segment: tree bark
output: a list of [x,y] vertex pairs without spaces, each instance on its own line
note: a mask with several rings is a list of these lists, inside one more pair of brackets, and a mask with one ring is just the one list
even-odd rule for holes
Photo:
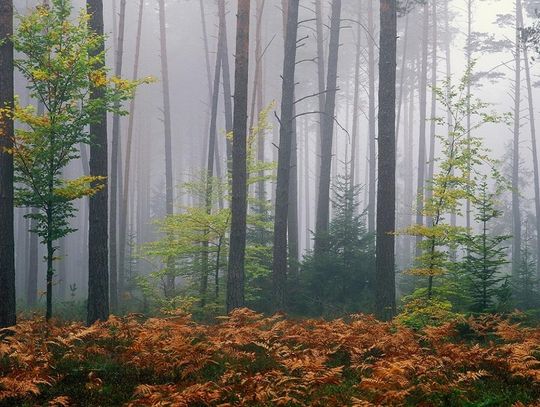
[[[222,33],[220,29],[218,36],[218,43],[216,55],[214,78],[211,103],[211,110],[209,130],[208,148],[207,161],[205,206],[207,215],[211,215],[213,203],[212,200],[215,154],[217,139],[217,115],[219,96],[219,90],[221,71],[222,42],[221,39]],[[201,306],[204,307],[206,303],[208,285],[209,269],[209,240],[203,241],[202,264],[202,269],[200,293],[201,299]]]
[[[436,97],[437,74],[437,56],[438,36],[437,13],[437,2],[433,0],[432,7],[432,22],[431,26],[432,32],[431,39],[432,43],[431,66],[431,97],[430,130],[430,140],[429,144],[430,148],[429,152],[428,171],[427,179],[430,184],[433,179],[434,175],[435,162],[436,128],[436,123],[434,119],[436,115],[437,95]],[[432,191],[429,187],[426,193],[428,199],[430,199],[432,195]]]
[[[112,313],[117,312],[118,308],[118,295],[121,294],[123,283],[123,271],[118,258],[118,202],[119,188],[118,184],[119,174],[118,167],[122,157],[119,153],[120,135],[120,115],[116,112],[113,116],[113,123],[111,149],[110,199],[109,226],[109,257],[110,279],[110,304]],[[116,77],[121,77],[122,73],[125,23],[126,0],[121,0],[120,5],[119,24],[117,34],[115,68],[114,73]],[[117,104],[116,108],[121,107]]]
[[[225,116],[225,125],[226,133],[229,134],[233,129],[233,116],[230,71],[227,32],[226,15],[225,4],[225,0],[218,0],[218,10],[220,30],[222,34],[222,54],[221,58],[223,81],[224,106]],[[232,143],[227,137],[226,144],[227,165],[229,173],[232,173]]]
[[321,162],[319,182],[315,247],[315,254],[320,255],[325,251],[330,218],[329,214],[331,173],[335,107],[339,51],[339,47],[341,23],[341,0],[332,0],[332,13],[330,33],[326,95],[324,114],[322,118],[324,131],[321,146]]
[[[128,127],[124,168],[124,175],[123,190],[120,210],[119,235],[119,268],[120,272],[119,289],[121,295],[124,291],[125,280],[124,276],[126,252],[126,241],[128,230],[127,230],[128,203],[130,199],[131,160],[133,137],[135,112],[136,104],[135,97],[130,101]],[[139,7],[134,64],[133,71],[133,81],[138,78],[140,55],[140,50],[142,31],[142,27],[144,7],[144,0],[140,0]]]
[[286,304],[287,260],[287,232],[289,209],[289,200],[292,150],[294,134],[294,99],[298,20],[299,0],[288,0],[288,6],[283,69],[280,132],[275,209],[274,234],[273,265],[273,287],[274,309],[283,310]]
[[520,162],[520,134],[521,122],[520,118],[521,112],[521,71],[522,67],[521,60],[521,38],[520,31],[523,27],[523,21],[522,4],[521,0],[516,0],[515,4],[516,8],[516,16],[515,59],[514,110],[514,129],[512,171],[512,211],[513,229],[512,252],[512,275],[516,276],[521,265],[521,225],[519,172]]
[[[356,50],[354,80],[354,85],[352,125],[352,139],[350,165],[350,182],[352,187],[356,186],[356,177],[358,146],[359,131],[358,131],[360,107],[359,105],[360,101],[360,67],[362,51],[361,44],[361,34],[362,26],[357,26]],[[358,19],[360,22],[362,9],[362,3],[359,2]]]
[[375,93],[375,40],[373,36],[374,30],[374,19],[373,0],[368,0],[368,88],[368,116],[369,138],[368,144],[369,148],[369,156],[368,201],[367,213],[368,217],[368,229],[369,233],[375,233],[376,180],[377,175],[376,172],[377,165],[376,150],[376,119],[375,108],[376,110]]
[[[423,9],[423,24],[422,45],[421,68],[421,75],[419,83],[419,109],[420,113],[419,128],[418,163],[417,185],[416,224],[423,225],[424,221],[423,210],[424,212],[424,196],[426,161],[426,129],[427,107],[427,81],[428,59],[429,25],[429,9],[427,1]],[[416,257],[421,256],[421,243],[422,239],[419,235],[416,239]]]
[[[15,267],[14,220],[14,192],[13,179],[14,175],[13,156],[4,149],[12,148],[12,138],[14,131],[13,121],[8,117],[4,117],[0,123],[0,295],[2,299],[0,303],[0,328],[15,325],[16,321]],[[9,39],[13,32],[13,0],[0,0],[0,108],[12,109],[14,102],[14,86],[13,45]]]
[[[92,324],[97,321],[109,319],[109,287],[108,252],[108,190],[106,184],[103,190],[92,196],[89,201],[89,269],[88,292],[87,323]],[[108,177],[107,115],[104,110],[97,121],[90,126],[90,131],[92,138],[92,143],[90,147],[90,172],[91,176]],[[89,22],[91,29],[99,35],[103,35],[104,31],[103,24],[103,5],[102,0],[87,0],[87,7],[90,18]],[[101,98],[103,90],[95,87],[92,91],[92,97]],[[103,41],[95,52],[98,54],[104,52],[105,45]]]
[[[326,96],[324,92],[326,88],[325,83],[325,60],[324,47],[323,14],[321,0],[315,0],[316,14],[316,22],[317,56],[317,68],[318,90],[319,94],[318,96],[319,110],[321,113],[319,118],[318,135],[316,145],[316,180],[319,179],[321,163],[321,146],[324,133],[323,124],[323,120]],[[318,197],[318,183],[317,181],[315,186],[316,190],[315,193]]]
[[[165,151],[164,150],[165,163],[166,215],[173,215],[173,180],[172,157],[172,137],[171,118],[170,97],[169,78],[167,48],[166,25],[165,0],[159,0],[160,47],[161,53],[162,83],[163,102],[164,124],[164,143]],[[175,276],[173,271],[174,265],[173,259],[167,259],[167,267],[169,272],[166,283],[166,289],[167,295],[173,295],[175,288]]]
[[248,97],[249,55],[250,0],[238,0],[235,65],[235,82],[233,128],[232,163],[232,188],[230,245],[227,284],[227,312],[244,306],[244,279],[246,236],[247,198],[247,119]]
[[[537,236],[540,236],[540,180],[538,156],[538,151],[536,139],[536,127],[533,95],[532,88],[532,84],[530,68],[530,64],[528,52],[526,45],[523,49],[525,70],[527,86],[528,96],[529,117],[531,136],[531,147],[533,159],[534,190],[535,204],[535,216]],[[536,261],[538,279],[540,280],[540,261]],[[540,238],[536,238],[537,253],[540,253]]]
[[396,156],[395,123],[396,119],[396,62],[397,23],[396,0],[380,0],[380,28],[379,84],[378,149],[379,153],[378,162],[377,215],[376,254],[376,312],[379,318],[386,320],[390,319],[396,314],[395,291],[395,235],[395,205],[396,192],[395,188]]

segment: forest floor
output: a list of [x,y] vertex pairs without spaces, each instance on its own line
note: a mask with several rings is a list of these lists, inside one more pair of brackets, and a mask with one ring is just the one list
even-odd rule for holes
[[381,323],[368,316],[353,316],[345,320],[289,320],[282,316],[266,317],[247,310],[239,310],[213,325],[198,324],[186,315],[173,315],[163,318],[146,319],[139,315],[117,318],[89,327],[75,323],[47,323],[40,319],[22,321],[0,341],[0,405],[13,406],[280,406],[540,406],[540,329],[523,326],[511,318],[490,317],[461,320],[416,332],[392,323]]

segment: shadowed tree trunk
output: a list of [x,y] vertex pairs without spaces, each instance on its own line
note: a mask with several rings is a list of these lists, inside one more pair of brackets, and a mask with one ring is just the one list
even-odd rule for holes
[[232,186],[230,243],[227,286],[227,312],[244,306],[244,279],[246,235],[247,199],[247,119],[248,97],[249,55],[250,0],[238,0],[236,43],[235,64],[235,82],[233,128],[232,163]]
[[[165,177],[166,199],[166,215],[173,215],[173,181],[172,158],[172,137],[171,120],[170,97],[167,48],[166,25],[165,0],[159,0],[160,45],[162,77],[163,109],[164,117],[164,135],[165,139],[164,145],[165,149],[164,153],[165,161]],[[168,259],[167,264],[168,274],[166,284],[166,290],[167,295],[172,296],[175,289],[174,259]]]
[[330,192],[333,138],[334,126],[335,105],[337,89],[337,78],[341,21],[341,0],[333,0],[332,7],[328,61],[328,66],[325,103],[324,115],[322,117],[324,133],[321,142],[321,162],[319,182],[316,229],[315,254],[320,255],[324,253],[327,243],[327,234],[329,226]]
[[520,134],[521,122],[520,118],[521,112],[521,71],[522,67],[521,36],[520,31],[523,27],[523,21],[522,4],[521,0],[516,0],[515,4],[516,14],[515,52],[514,50],[515,66],[514,101],[514,127],[512,171],[512,218],[513,222],[512,267],[512,275],[516,276],[521,265],[521,224],[519,175],[520,159]]
[[[352,127],[352,136],[350,172],[350,183],[353,188],[356,184],[356,178],[358,143],[359,131],[358,131],[360,107],[359,105],[360,99],[360,67],[362,51],[361,44],[361,32],[362,26],[357,26],[356,50],[354,80],[354,85]],[[358,9],[358,21],[361,21],[362,3],[359,2]]]
[[376,311],[378,317],[385,320],[390,320],[396,313],[395,293],[395,237],[393,233],[395,229],[396,187],[395,183],[396,157],[395,125],[396,117],[396,51],[397,27],[396,0],[380,0],[380,28],[379,81],[378,149],[378,177],[376,255],[376,281],[375,285]]
[[[225,115],[225,130],[228,135],[233,129],[232,97],[231,90],[231,85],[229,59],[226,17],[225,0],[218,0],[218,10],[220,30],[222,34],[221,40],[223,41],[222,48],[221,65],[223,80],[224,107]],[[232,171],[232,142],[227,138],[226,143],[227,166],[230,174]]]
[[[536,127],[533,95],[532,88],[532,84],[530,68],[530,64],[528,52],[528,49],[525,45],[523,49],[528,98],[529,116],[531,136],[531,148],[533,159],[534,188],[535,210],[535,216],[537,236],[540,236],[540,177],[539,173],[538,150],[536,140]],[[540,261],[536,261],[538,279],[540,280]],[[536,238],[537,249],[537,253],[540,253],[540,238]]]
[[[432,22],[431,26],[432,30],[431,40],[432,44],[431,63],[431,101],[430,124],[429,155],[427,179],[429,184],[433,180],[435,164],[436,126],[435,118],[437,113],[436,112],[437,98],[436,94],[437,76],[437,49],[438,43],[437,6],[437,2],[433,0],[432,7]],[[432,191],[430,187],[426,192],[427,199],[430,199],[432,195]]]
[[[218,43],[216,55],[214,78],[211,103],[211,110],[209,131],[207,162],[206,185],[206,192],[205,203],[206,213],[210,215],[212,211],[213,202],[212,201],[213,188],[214,166],[216,155],[215,153],[217,140],[217,115],[219,96],[219,90],[221,70],[222,42],[221,38],[222,34],[221,29],[218,35]],[[209,241],[205,239],[203,243],[202,262],[202,270],[200,291],[201,301],[202,308],[206,305],[209,271]]]
[[[474,0],[467,0],[467,32],[466,53],[467,67],[470,68],[472,64],[472,53],[473,49],[472,44],[472,23],[473,13],[472,9]],[[467,124],[466,122],[467,133],[470,138],[471,126],[471,88],[472,84],[470,78],[467,82]],[[466,199],[466,205],[465,214],[466,226],[469,230],[471,226],[471,204],[470,199]]]
[[289,0],[288,4],[283,71],[280,128],[280,138],[278,154],[278,163],[275,208],[274,235],[273,264],[273,289],[274,309],[283,310],[285,306],[286,298],[287,266],[287,230],[289,210],[289,198],[290,186],[292,149],[295,130],[294,107],[296,58],[297,42],[299,0]]
[[[120,210],[119,235],[119,268],[120,272],[119,291],[121,295],[124,290],[125,279],[123,277],[123,273],[125,269],[126,248],[127,228],[128,202],[130,199],[130,188],[131,160],[133,137],[135,112],[136,102],[134,97],[130,102],[129,111],[128,128],[125,157],[124,170],[124,177],[122,198]],[[139,5],[135,52],[133,72],[133,81],[138,78],[140,55],[140,49],[142,32],[142,28],[144,5],[144,0],[140,0]]]
[[[9,326],[16,324],[15,268],[14,223],[13,156],[5,150],[11,148],[14,128],[12,119],[4,116],[0,122],[0,294],[1,298],[0,305],[0,329]],[[9,39],[13,32],[13,0],[0,0],[0,108],[12,108],[14,99],[13,58],[13,46]]]
[[[424,207],[424,191],[426,163],[426,129],[427,107],[427,81],[428,59],[429,23],[429,9],[427,1],[423,9],[423,24],[422,45],[421,68],[419,87],[419,109],[420,113],[419,126],[418,164],[417,185],[416,224],[423,225],[424,221],[423,213]],[[416,239],[416,257],[421,256],[421,244],[422,239],[419,235]]]
[[[110,200],[109,225],[109,257],[110,279],[110,304],[112,312],[117,312],[118,308],[118,295],[122,293],[123,279],[123,272],[122,267],[119,267],[117,239],[118,239],[118,204],[119,188],[118,184],[119,176],[119,161],[121,161],[121,154],[119,153],[120,135],[120,115],[116,112],[113,116],[113,123],[111,149]],[[126,0],[121,0],[120,5],[119,24],[117,34],[115,68],[114,73],[116,77],[121,77],[122,73],[125,24]],[[116,108],[121,107],[117,104]]]
[[[317,50],[317,70],[318,88],[319,96],[318,94],[319,109],[321,113],[319,118],[318,135],[316,145],[316,180],[319,180],[321,155],[320,155],[322,139],[324,134],[323,123],[323,119],[326,96],[324,92],[326,88],[325,85],[325,63],[324,46],[323,13],[321,0],[315,0],[316,14],[316,28]],[[316,191],[315,192],[318,197],[318,190],[319,186],[317,181],[315,184]]]
[[[109,283],[108,260],[108,191],[106,184],[104,189],[89,198],[89,271],[88,290],[87,323],[91,324],[99,320],[107,320],[109,315]],[[97,121],[90,126],[90,133],[92,137],[92,143],[90,147],[90,176],[104,177],[108,176],[107,115],[104,110]],[[99,35],[103,35],[104,31],[103,24],[103,5],[102,0],[87,0],[87,8],[91,17],[89,22],[91,29]],[[103,88],[93,88],[92,95],[97,98],[102,98]],[[103,42],[96,51],[97,54],[104,52],[105,47]]]
[[367,32],[368,50],[368,115],[369,138],[368,142],[369,154],[368,203],[367,213],[368,217],[368,229],[369,233],[375,233],[375,228],[376,172],[377,165],[376,162],[376,115],[375,111],[376,107],[375,102],[375,40],[373,36],[374,30],[374,19],[373,0],[368,0],[368,34]]

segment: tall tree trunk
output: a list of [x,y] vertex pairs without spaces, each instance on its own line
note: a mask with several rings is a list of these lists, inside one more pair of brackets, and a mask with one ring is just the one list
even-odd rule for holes
[[327,245],[327,236],[329,225],[329,218],[331,171],[332,159],[335,105],[337,89],[337,78],[341,21],[341,8],[342,4],[341,0],[332,0],[332,14],[330,32],[326,96],[324,114],[322,118],[324,131],[321,146],[321,161],[318,196],[315,250],[315,254],[320,255],[324,253]]
[[199,0],[200,11],[201,17],[201,22],[203,34],[203,40],[205,55],[207,80],[209,101],[213,100],[212,99],[212,83],[211,70],[209,49],[207,28],[206,24],[206,20],[204,4],[204,0]]
[[248,97],[249,55],[250,0],[238,0],[235,64],[235,81],[234,104],[232,157],[232,188],[230,245],[227,284],[227,302],[226,307],[228,312],[244,306],[244,279],[246,236],[247,199],[247,119]]
[[[110,278],[110,304],[112,312],[117,312],[118,308],[118,295],[122,293],[123,279],[123,270],[119,265],[117,240],[118,238],[118,200],[119,190],[118,183],[119,173],[118,169],[121,156],[119,153],[120,135],[120,115],[116,112],[113,116],[113,123],[111,151],[110,198],[109,227],[109,256]],[[121,0],[120,5],[119,25],[117,37],[115,67],[114,73],[116,77],[121,77],[122,73],[126,6],[126,0]],[[116,108],[121,107],[117,104]]]
[[[225,0],[218,0],[218,10],[220,31],[222,34],[222,53],[221,60],[223,76],[223,89],[224,99],[225,121],[225,130],[228,135],[233,129],[233,116],[230,71],[227,32]],[[230,174],[232,171],[232,143],[227,137],[226,144],[227,166]]]
[[379,82],[378,149],[379,153],[378,164],[378,177],[376,255],[376,311],[379,318],[386,320],[391,319],[396,312],[395,293],[395,238],[394,234],[395,230],[396,166],[396,149],[395,132],[396,110],[396,59],[397,23],[396,0],[380,0],[380,45],[379,68]]
[[[166,199],[166,215],[173,215],[173,180],[172,157],[172,140],[171,117],[170,98],[169,79],[168,64],[167,47],[166,26],[165,0],[159,0],[160,47],[161,53],[162,82],[164,125],[164,145],[165,149],[164,153],[165,159],[165,177]],[[171,258],[167,260],[167,268],[169,272],[166,283],[166,291],[168,295],[173,295],[175,288],[174,261]]]
[[[426,162],[426,129],[427,107],[427,81],[428,59],[429,25],[429,9],[427,1],[423,9],[423,23],[422,46],[421,69],[421,75],[419,83],[419,102],[420,104],[419,108],[420,112],[419,127],[418,163],[417,186],[416,224],[423,225],[424,221],[423,210],[424,212],[424,194]],[[422,239],[419,235],[416,239],[416,257],[421,256],[421,244]]]
[[[473,14],[472,9],[474,0],[468,0],[467,5],[467,38],[466,49],[467,69],[472,69],[472,50],[473,52],[472,43],[472,22]],[[467,134],[470,139],[471,125],[471,77],[467,82],[467,117],[466,122]],[[471,225],[471,203],[470,199],[466,199],[466,205],[465,214],[466,226],[470,231]]]
[[[104,189],[91,197],[89,201],[89,264],[87,324],[91,324],[99,320],[106,320],[109,315],[109,283],[108,260],[108,190],[106,184]],[[107,115],[104,110],[100,115],[99,119],[90,126],[90,131],[93,141],[90,147],[90,176],[107,177],[108,173],[107,122]],[[103,20],[103,5],[102,0],[87,0],[87,9],[91,17],[89,22],[91,29],[99,35],[104,35]],[[92,88],[92,97],[100,99],[103,95],[103,88]],[[106,45],[102,41],[95,54],[103,53]],[[95,69],[101,69],[98,65]]]
[[[428,173],[427,178],[428,182],[432,182],[434,175],[435,161],[436,123],[434,119],[436,115],[437,98],[436,94],[437,76],[437,56],[438,36],[437,13],[437,2],[433,0],[432,7],[432,25],[431,23],[432,32],[431,39],[432,43],[431,66],[431,97],[430,130],[430,140],[429,144],[430,148],[429,152]],[[432,195],[432,191],[429,187],[426,193],[429,200]]]
[[520,118],[521,112],[521,73],[522,65],[521,42],[521,30],[523,27],[523,19],[522,4],[521,0],[516,0],[515,4],[516,10],[515,56],[515,73],[514,106],[514,129],[512,171],[512,208],[513,230],[512,259],[512,275],[516,276],[521,265],[521,223],[519,174],[520,160],[520,132],[521,122]]
[[[214,78],[211,103],[211,110],[208,145],[206,184],[206,194],[205,205],[207,215],[211,215],[213,203],[212,201],[215,153],[215,149],[217,141],[217,116],[219,96],[219,90],[221,71],[222,42],[221,38],[222,34],[221,29],[218,35],[218,43],[216,55]],[[204,307],[206,303],[208,285],[209,269],[209,240],[203,241],[202,264],[202,269],[200,293],[201,299],[201,306]]]
[[[123,276],[123,272],[125,268],[127,228],[128,202],[130,199],[130,188],[131,160],[133,137],[135,112],[136,102],[134,97],[130,102],[129,111],[128,128],[124,168],[124,177],[122,198],[120,210],[119,235],[119,266],[120,272],[119,291],[122,295],[124,288],[125,280]],[[140,0],[139,7],[134,64],[133,71],[133,81],[138,78],[140,55],[140,49],[142,32],[142,28],[144,5],[144,0]]]
[[[451,66],[451,44],[452,34],[450,28],[450,15],[447,2],[444,2],[445,33],[445,49],[446,71],[446,80],[451,82],[452,71]],[[449,135],[453,129],[453,118],[450,107],[447,110],[447,129]],[[452,213],[450,221],[452,226],[456,226],[457,222],[457,217],[455,213]],[[447,93],[451,91],[448,89]],[[451,255],[455,258],[454,254]],[[448,93],[447,95],[448,99],[449,97]]]
[[[319,110],[321,113],[319,119],[318,134],[316,146],[316,180],[319,179],[321,163],[321,150],[322,140],[324,136],[323,120],[326,96],[324,92],[326,88],[325,83],[325,66],[323,18],[323,12],[321,0],[315,0],[316,14],[316,22],[317,56],[318,93]],[[318,182],[316,182],[315,191],[317,197],[318,195]]]
[[[528,98],[529,116],[531,136],[531,147],[533,159],[534,188],[535,204],[535,216],[537,236],[540,236],[540,180],[538,156],[538,150],[536,140],[536,127],[533,95],[532,88],[532,83],[530,69],[530,64],[528,52],[528,49],[525,45],[523,49],[526,80],[527,84]],[[536,261],[538,279],[540,280],[540,261]],[[540,253],[540,238],[537,237],[536,241],[537,247],[537,253]]]
[[273,265],[273,290],[274,306],[276,310],[283,310],[286,303],[287,259],[287,230],[289,210],[289,201],[292,149],[295,130],[294,107],[296,59],[297,41],[299,0],[289,0],[288,4],[283,71],[280,128],[280,138],[278,154],[278,164],[275,209],[274,234]]
[[399,135],[401,119],[401,115],[404,95],[404,89],[406,86],[404,82],[405,76],[406,67],[407,59],[408,43],[409,31],[409,22],[410,14],[408,13],[405,19],[405,24],[402,55],[400,74],[399,88],[398,105],[397,109],[396,130],[396,146],[399,142]]
[[368,68],[368,116],[369,138],[368,142],[369,150],[368,205],[367,209],[368,221],[368,229],[369,233],[375,233],[376,177],[377,177],[376,170],[377,166],[376,149],[376,115],[375,111],[376,107],[375,96],[375,40],[373,36],[374,30],[374,19],[373,0],[367,0],[368,2]]
[[[0,303],[0,329],[16,324],[15,264],[14,223],[14,198],[13,181],[14,175],[13,156],[5,150],[12,147],[12,136],[14,131],[13,122],[9,117],[2,117],[0,124],[0,132],[3,136],[0,140],[0,295],[2,299]],[[13,33],[13,0],[0,0],[0,108],[12,108],[14,103],[13,54],[13,46],[9,38]]]
[[[359,105],[360,101],[360,66],[362,53],[361,42],[362,35],[361,34],[362,26],[357,26],[356,50],[354,80],[354,85],[352,127],[352,139],[350,165],[350,179],[351,187],[356,186],[356,178],[358,143],[359,131],[358,131],[360,107]],[[362,3],[359,1],[358,15],[358,19],[360,22],[362,9]]]
[[[262,23],[264,14],[265,0],[257,0],[257,17],[255,53],[255,79],[253,88],[251,118],[251,123],[250,128],[254,127],[253,126],[256,114],[258,115],[263,108],[263,61],[262,38]],[[264,209],[266,197],[265,191],[266,187],[264,179],[264,173],[262,170],[258,175],[260,179],[257,186],[257,196],[260,206],[259,211],[262,213]],[[257,142],[257,160],[260,162],[264,162],[265,158],[265,135],[263,131],[259,135]],[[257,112],[254,111],[256,107]]]

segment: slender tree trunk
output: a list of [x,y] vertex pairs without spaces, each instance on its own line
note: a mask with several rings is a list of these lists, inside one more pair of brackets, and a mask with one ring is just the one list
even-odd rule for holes
[[[263,61],[262,38],[262,23],[264,14],[265,0],[257,0],[257,25],[256,29],[255,68],[255,82],[253,88],[253,95],[251,117],[251,123],[250,128],[253,127],[255,115],[256,115],[254,110],[256,105],[257,112],[257,116],[263,108]],[[264,179],[264,173],[262,170],[258,175],[260,179],[257,186],[257,196],[260,207],[260,212],[263,212],[266,199],[266,195],[265,193],[266,187]],[[257,160],[260,162],[264,162],[265,158],[265,135],[263,131],[259,135],[257,142]]]
[[[126,148],[124,168],[124,175],[123,190],[120,210],[119,235],[119,268],[120,272],[119,289],[121,295],[124,290],[125,279],[123,275],[125,267],[127,228],[128,202],[130,199],[130,188],[131,160],[133,137],[135,112],[136,102],[134,97],[130,102]],[[139,5],[138,21],[137,28],[135,54],[133,72],[133,81],[138,78],[140,55],[140,49],[142,32],[142,28],[144,5],[144,0],[140,0]]]
[[249,54],[250,0],[238,0],[237,27],[236,37],[234,111],[233,127],[232,167],[231,231],[227,285],[227,312],[244,306],[244,279],[246,236],[247,199],[247,118],[248,96]]
[[[361,34],[362,26],[357,26],[356,50],[354,80],[354,85],[352,127],[352,138],[350,166],[350,183],[353,188],[356,184],[357,160],[359,131],[358,131],[360,107],[359,105],[360,101],[360,66],[362,53],[361,42]],[[358,19],[360,22],[362,9],[362,3],[359,1],[358,15]]]
[[[221,38],[222,34],[220,29],[218,37],[218,47],[217,47],[213,87],[212,93],[211,114],[209,130],[209,136],[207,162],[206,185],[206,196],[205,205],[207,215],[211,215],[213,203],[212,201],[215,153],[215,149],[217,141],[217,116],[219,96],[219,90],[221,71],[221,60],[222,52],[221,48],[222,44]],[[204,307],[206,303],[208,285],[209,267],[209,240],[203,241],[202,264],[202,271],[200,292],[201,300],[201,306]]]
[[375,233],[376,185],[376,170],[377,166],[376,145],[376,120],[375,83],[375,71],[376,67],[375,56],[375,40],[373,36],[374,30],[374,19],[373,0],[368,0],[368,84],[369,88],[368,101],[369,151],[369,157],[368,202],[367,212],[368,216],[368,229],[369,233]]
[[[470,69],[472,65],[472,24],[473,14],[472,9],[474,0],[468,0],[467,5],[467,39],[466,50],[467,68]],[[466,122],[467,134],[470,139],[471,125],[471,87],[472,85],[470,77],[467,83],[467,118]],[[470,199],[466,199],[466,207],[465,212],[466,224],[466,228],[470,231],[471,225],[471,203]]]
[[[436,97],[437,74],[437,56],[438,36],[437,13],[437,2],[433,0],[432,7],[432,25],[431,23],[432,32],[431,39],[432,43],[431,66],[431,97],[430,130],[430,134],[428,172],[427,178],[428,182],[432,182],[434,175],[435,161],[436,123],[434,119],[436,115],[437,95]],[[427,198],[430,199],[432,195],[432,191],[429,187],[426,192]]]
[[305,250],[308,251],[312,248],[310,247],[311,235],[311,219],[310,178],[310,133],[304,120],[303,132],[304,138],[304,198],[305,206],[304,204],[305,220]]
[[376,255],[376,309],[378,317],[385,320],[391,319],[396,312],[395,293],[395,238],[394,234],[395,230],[396,166],[396,143],[395,136],[396,106],[396,59],[397,23],[396,0],[380,0],[380,28],[379,86],[378,147],[379,154],[378,165],[378,176]]
[[514,129],[512,171],[512,208],[513,230],[512,259],[512,275],[516,276],[521,265],[521,224],[519,175],[520,159],[520,134],[521,122],[520,118],[521,112],[521,62],[522,58],[521,51],[521,36],[520,31],[523,26],[523,22],[522,5],[521,0],[516,0],[515,4],[516,8],[516,21],[515,56],[514,113]]
[[207,28],[206,24],[206,20],[204,4],[204,0],[199,0],[200,11],[201,17],[201,22],[203,34],[203,41],[205,54],[206,66],[207,81],[208,89],[208,100],[211,101],[212,99],[212,82],[211,69],[209,49]]
[[[46,279],[46,321],[49,321],[52,317],[52,294],[53,288],[54,266],[54,258],[55,252],[54,241],[52,235],[52,226],[53,220],[51,207],[48,207],[46,211],[47,223],[47,227],[46,248],[47,252],[46,257],[47,266]],[[49,188],[52,189],[52,181],[49,186]]]
[[[0,133],[6,136],[0,138],[0,295],[2,299],[0,303],[0,329],[16,324],[15,266],[14,221],[13,159],[12,155],[4,150],[12,147],[12,136],[14,131],[13,122],[9,117],[3,117],[0,123]],[[13,0],[0,0],[0,108],[12,109],[14,100],[13,57],[13,45],[9,39],[13,32]]]
[[278,166],[275,209],[273,262],[273,288],[274,306],[276,310],[284,309],[286,302],[287,262],[287,230],[289,210],[289,201],[292,150],[295,131],[294,107],[297,36],[299,0],[288,0],[288,6],[283,69],[282,93],[280,125],[280,140],[278,154]]
[[[321,150],[322,140],[324,136],[323,120],[326,96],[324,92],[326,90],[325,81],[325,63],[324,44],[323,13],[321,0],[315,0],[316,14],[316,22],[317,56],[318,93],[319,110],[321,113],[319,119],[318,134],[316,146],[316,150],[317,154],[316,159],[316,180],[319,179],[321,164]],[[316,182],[316,196],[318,196],[318,182]]]
[[332,12],[329,47],[326,97],[324,113],[322,118],[324,131],[321,146],[321,165],[319,181],[319,190],[317,212],[315,251],[316,255],[320,255],[324,253],[327,245],[327,234],[329,226],[329,218],[331,171],[333,143],[334,122],[337,80],[337,75],[341,21],[341,0],[332,0]]
[[[530,64],[528,52],[526,45],[523,49],[525,70],[527,85],[528,97],[529,117],[531,136],[531,147],[533,159],[534,188],[535,202],[535,215],[537,236],[540,236],[540,180],[538,156],[538,150],[536,140],[536,127],[533,95],[532,88],[532,83],[530,69]],[[536,268],[537,266],[537,276],[540,281],[540,261],[537,261]],[[540,238],[536,238],[537,249],[537,253],[540,253]]]
[[[119,265],[117,240],[118,238],[117,228],[118,224],[118,175],[118,163],[121,158],[119,153],[120,135],[120,115],[116,113],[113,116],[113,125],[111,149],[110,199],[109,226],[109,256],[110,278],[110,304],[112,312],[117,312],[118,308],[118,296],[120,291],[119,286],[122,286],[123,275],[123,271]],[[121,0],[120,5],[119,25],[117,37],[115,67],[114,73],[116,77],[121,77],[122,73],[125,23],[126,0]],[[116,108],[121,107],[117,104]]]
[[[227,33],[226,15],[225,4],[225,0],[218,0],[218,10],[220,30],[222,34],[222,54],[221,58],[223,77],[224,108],[225,112],[225,125],[226,133],[228,134],[233,131],[233,116],[230,72]],[[226,141],[226,153],[229,173],[232,173],[232,143],[228,138]]]
[[[420,112],[419,127],[418,164],[417,187],[416,224],[423,225],[424,221],[423,210],[424,212],[424,193],[426,161],[426,129],[427,107],[427,80],[428,58],[429,17],[429,9],[427,1],[423,9],[423,25],[422,46],[421,69],[421,75],[419,83],[420,88],[419,93],[420,104],[419,108]],[[421,256],[421,243],[422,239],[419,235],[416,239],[416,257]]]
[[[26,297],[26,302],[28,307],[32,308],[36,306],[38,287],[38,257],[39,243],[37,234],[32,232],[28,231],[29,244],[27,276]],[[35,219],[30,219],[29,223],[30,225],[30,230],[34,230],[37,225]],[[35,215],[38,211],[33,207],[30,212]]]
[[[160,45],[161,55],[162,81],[163,105],[164,119],[165,153],[164,151],[165,161],[165,177],[166,199],[166,215],[173,215],[173,180],[172,157],[172,136],[171,119],[170,96],[169,79],[168,64],[167,47],[166,26],[165,0],[159,0]],[[171,258],[167,260],[167,268],[169,272],[166,283],[166,290],[168,295],[173,295],[175,288],[174,260]]]
[[406,85],[404,83],[406,67],[407,59],[408,44],[409,30],[409,22],[410,14],[407,14],[405,21],[402,56],[400,73],[399,90],[398,103],[396,125],[396,146],[399,142],[399,134],[400,128],[402,107],[404,95],[404,89]]
[[[89,254],[88,306],[87,323],[92,324],[97,321],[109,319],[109,291],[108,252],[108,190],[106,184],[103,190],[90,197],[89,216]],[[90,126],[90,131],[93,141],[90,147],[90,172],[91,176],[107,177],[108,162],[107,143],[107,115],[104,110],[97,121]],[[89,22],[91,29],[99,35],[103,35],[103,5],[102,0],[87,0],[87,8],[91,17]],[[92,97],[101,98],[103,90],[95,87],[92,91]],[[104,52],[105,44],[101,43],[95,54]]]
[[[450,16],[448,8],[448,3],[444,1],[445,30],[445,49],[446,71],[446,80],[451,82],[452,71],[451,66],[451,44],[452,34],[450,28]],[[449,107],[447,110],[447,120],[448,128],[447,128],[449,135],[453,128],[453,118]],[[452,213],[450,221],[452,226],[457,226],[457,217],[455,213]],[[456,256],[452,253],[452,257]]]

